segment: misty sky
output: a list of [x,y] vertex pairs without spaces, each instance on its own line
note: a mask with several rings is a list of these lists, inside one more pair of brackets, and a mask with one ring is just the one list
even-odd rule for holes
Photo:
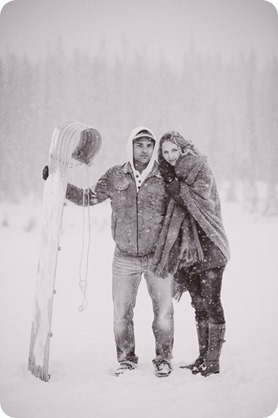
[[118,0],[15,0],[4,5],[0,19],[0,56],[4,56],[7,50],[38,59],[44,56],[48,50],[55,50],[58,40],[65,51],[70,52],[75,49],[81,49],[93,54],[98,50],[101,40],[106,46],[106,50],[110,53],[120,52],[140,49],[146,52],[149,58],[158,58],[163,54],[175,64],[181,63],[184,51],[193,46],[204,53],[210,52],[215,53],[220,52],[224,58],[238,57],[240,51],[246,52],[253,48],[262,62],[273,54],[278,55],[278,17],[275,7],[269,2],[261,0]]

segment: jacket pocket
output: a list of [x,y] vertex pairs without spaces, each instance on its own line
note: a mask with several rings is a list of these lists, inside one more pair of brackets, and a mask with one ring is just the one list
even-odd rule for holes
[[124,176],[119,178],[119,177],[115,179],[114,184],[115,189],[119,191],[121,191],[126,190],[129,186],[129,180]]

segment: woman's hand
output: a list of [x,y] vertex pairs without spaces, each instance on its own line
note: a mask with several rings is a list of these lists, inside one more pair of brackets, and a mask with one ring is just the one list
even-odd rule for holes
[[175,198],[179,197],[180,189],[179,182],[177,178],[170,182],[166,187],[167,192],[175,199]]
[[162,176],[166,184],[168,184],[172,182],[176,177],[175,171],[173,166],[171,166],[165,159],[161,159],[163,160],[159,163],[159,169]]

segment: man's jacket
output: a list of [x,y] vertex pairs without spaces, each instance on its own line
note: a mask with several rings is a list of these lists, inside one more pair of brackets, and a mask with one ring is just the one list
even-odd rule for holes
[[136,185],[133,172],[130,163],[110,168],[98,181],[94,188],[90,188],[84,191],[78,187],[68,184],[66,198],[79,205],[94,205],[102,202],[107,199],[111,199],[112,215],[112,220],[111,224],[112,234],[118,248],[125,253],[136,256],[144,256],[154,252],[157,244],[167,206],[167,196],[163,179],[159,171],[157,163],[155,162],[151,171],[143,183],[137,194]]

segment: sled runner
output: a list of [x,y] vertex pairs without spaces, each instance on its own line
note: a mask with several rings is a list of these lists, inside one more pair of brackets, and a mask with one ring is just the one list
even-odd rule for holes
[[59,241],[69,170],[74,160],[87,166],[91,165],[101,146],[101,137],[99,131],[81,123],[68,121],[55,129],[52,136],[49,154],[49,176],[44,186],[43,199],[39,256],[38,266],[36,279],[35,296],[28,363],[28,369],[37,377],[44,381],[49,381],[49,361],[50,339],[52,335],[51,328],[55,278],[59,247]]

